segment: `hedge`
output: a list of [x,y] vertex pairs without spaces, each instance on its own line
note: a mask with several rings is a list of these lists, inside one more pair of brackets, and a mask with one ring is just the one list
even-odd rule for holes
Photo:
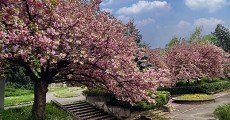
[[219,92],[226,89],[230,88],[230,81],[223,81],[219,82],[209,83],[202,85],[191,86],[179,87],[164,88],[160,88],[157,90],[162,91],[168,91],[171,92],[169,93],[173,95],[180,94],[187,94],[200,93],[204,93],[209,94]]

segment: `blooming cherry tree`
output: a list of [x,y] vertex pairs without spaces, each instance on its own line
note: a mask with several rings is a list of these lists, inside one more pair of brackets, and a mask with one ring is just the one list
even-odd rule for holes
[[[135,39],[135,33],[128,36],[123,35],[129,27],[106,12],[101,12],[99,8],[100,0],[48,0],[45,2],[42,0],[0,0],[0,59],[9,61],[17,64],[25,68],[27,73],[34,82],[34,102],[32,111],[33,119],[44,119],[44,115],[46,99],[46,95],[48,84],[67,81],[75,81],[90,86],[98,86],[114,94],[118,99],[134,103],[144,98],[144,99],[151,100],[147,95],[147,90],[155,90],[160,85],[164,85],[166,80],[163,73],[150,68],[140,71],[133,59],[137,56],[139,49],[136,44]],[[155,102],[153,100],[149,102]]]
[[164,60],[168,67],[169,67],[174,79],[179,80],[177,79],[184,80],[190,80],[195,79],[199,77],[219,77],[223,75],[223,64],[225,60],[224,51],[220,48],[208,43],[199,42],[187,43],[186,41],[182,41],[182,42],[175,45],[170,48],[169,49],[164,58]]

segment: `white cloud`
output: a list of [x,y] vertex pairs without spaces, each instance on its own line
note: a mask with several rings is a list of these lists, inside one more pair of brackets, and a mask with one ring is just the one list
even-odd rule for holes
[[136,25],[139,27],[144,26],[148,24],[156,22],[155,21],[155,20],[151,18],[146,18],[148,19],[139,20],[135,21]]
[[211,17],[211,18],[206,19],[208,18],[200,18],[196,20],[195,19],[194,25],[197,26],[203,26],[204,30],[207,29],[214,29],[217,25],[218,24],[224,24],[225,22],[223,20]]
[[175,36],[178,36],[184,38],[189,38],[189,37],[194,31],[196,27],[200,27],[201,26],[203,30],[202,31],[202,35],[209,34],[214,31],[218,23],[219,24],[225,24],[225,21],[224,21],[220,19],[211,17],[212,18],[200,18],[193,21],[195,22],[189,22],[185,20],[180,20],[176,26],[175,26],[173,30],[175,30],[171,33],[174,33]]
[[102,11],[104,11],[112,13],[113,11],[113,9],[105,8],[103,8]]
[[119,20],[120,20],[125,23],[129,22],[131,19],[130,17],[123,15],[121,15],[116,18]]
[[103,6],[106,6],[112,4],[114,0],[102,0],[104,1],[100,4]]
[[209,12],[214,12],[218,10],[219,9],[220,9],[226,5],[230,4],[226,1],[228,0],[186,0],[185,3],[189,8],[193,10],[208,9]]
[[189,22],[184,20],[180,20],[178,24],[175,26],[179,29],[183,29],[188,27],[192,24]]
[[142,0],[140,1],[137,2],[139,3],[133,4],[129,7],[123,7],[119,9],[116,13],[119,14],[127,14],[125,15],[134,14],[140,14],[138,13],[153,11],[161,9],[166,9],[166,10],[170,9],[170,5],[165,1],[151,1],[153,2],[147,1]]

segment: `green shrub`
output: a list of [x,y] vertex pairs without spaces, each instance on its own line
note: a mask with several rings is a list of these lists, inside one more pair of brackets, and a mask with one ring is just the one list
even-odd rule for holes
[[219,106],[219,107],[215,109],[214,114],[219,120],[230,120],[230,104],[224,104],[226,105]]
[[207,77],[203,77],[202,76],[201,81],[209,82],[211,80]]
[[149,102],[143,101],[139,101],[141,102],[137,102],[135,106],[134,105],[133,109],[138,110],[146,110],[155,109],[156,107],[156,105],[152,104],[147,103]]
[[222,81],[221,78],[217,77],[214,77],[212,80],[212,82],[218,82]]
[[185,81],[183,80],[178,80],[176,83],[176,87],[180,87],[185,86],[187,85]]
[[193,86],[178,87],[164,88],[160,88],[157,90],[162,91],[169,91],[171,95],[180,94],[186,94],[201,93],[207,93],[207,94],[219,92],[225,89],[226,89],[230,88],[230,81],[222,81],[220,82],[216,82],[205,84]]
[[230,78],[225,77],[223,80],[228,81],[230,81]]
[[161,107],[166,104],[167,104],[170,98],[170,93],[166,91],[160,91],[155,93],[157,97],[156,96],[156,100],[155,98],[157,104],[155,104],[159,107]]

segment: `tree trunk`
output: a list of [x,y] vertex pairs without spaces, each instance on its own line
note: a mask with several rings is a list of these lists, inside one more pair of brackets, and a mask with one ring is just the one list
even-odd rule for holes
[[46,98],[46,94],[48,90],[48,84],[47,82],[43,80],[39,80],[38,82],[35,82],[34,87],[34,102],[32,110],[32,114],[33,120],[44,120],[45,114]]

